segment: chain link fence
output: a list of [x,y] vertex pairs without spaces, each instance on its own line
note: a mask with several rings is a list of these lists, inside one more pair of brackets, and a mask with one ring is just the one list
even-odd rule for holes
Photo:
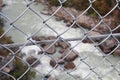
[[[1,18],[0,45],[0,80],[119,80],[120,74],[120,57],[119,59],[120,51],[120,11],[120,0],[110,0],[111,4],[111,8],[108,7],[107,2],[104,4],[104,1],[108,0],[101,0],[100,2],[96,0],[77,0],[69,2],[71,0],[12,0],[3,0],[4,6],[0,13]],[[104,9],[109,10],[105,13],[100,12],[104,10]],[[95,8],[97,4],[100,8]],[[98,4],[99,3],[103,4],[104,6]],[[57,5],[56,7],[51,5]],[[78,9],[76,6],[80,6]],[[82,6],[85,6],[84,9]],[[82,4],[78,3],[81,2]]]

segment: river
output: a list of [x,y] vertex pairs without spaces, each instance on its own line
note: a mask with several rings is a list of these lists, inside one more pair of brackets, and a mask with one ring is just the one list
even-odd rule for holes
[[[56,36],[62,33],[66,30],[68,29],[63,21],[57,21],[56,22],[55,17],[53,17],[47,21],[47,24],[55,30],[56,32],[53,31],[43,24],[43,19],[45,20],[49,18],[51,16],[44,15],[39,12],[45,8],[45,5],[33,3],[30,7],[38,13],[42,17],[38,17],[35,13],[34,14],[31,10],[27,9],[26,4],[27,0],[3,0],[6,5],[7,3],[7,5],[2,11],[10,20],[11,21],[15,21],[14,25],[16,28],[11,28],[10,23],[5,17],[5,25],[4,29],[6,32],[9,28],[10,30],[7,34],[7,35],[12,37],[12,40],[16,43],[24,43],[28,41],[27,38],[31,36],[31,35],[44,36],[48,36],[52,35]],[[80,58],[78,58],[73,62],[77,65],[76,70],[72,71],[63,71],[57,69],[53,70],[52,75],[57,77],[58,79],[59,80],[99,80],[98,77],[99,75],[102,79],[103,80],[119,80],[119,76],[117,71],[112,67],[111,66],[110,61],[112,64],[116,64],[114,67],[119,70],[120,67],[119,62],[118,64],[120,58],[119,57],[110,55],[106,59],[102,57],[102,53],[95,48],[94,45],[85,43],[78,43],[78,41],[72,41],[71,44],[73,46],[77,44],[78,44],[75,48],[74,49],[78,51],[80,53],[79,56],[84,60],[87,64],[86,64],[80,61]],[[45,56],[41,58],[41,63],[43,63],[43,65],[39,65],[39,66],[35,68],[41,75],[47,74],[52,68],[49,64],[48,62],[50,61],[50,57],[46,56]],[[77,38],[82,37],[84,36],[84,32],[82,30],[78,29],[71,28],[60,37],[64,38]],[[25,11],[26,10],[25,14],[16,21],[15,20],[21,13]],[[42,80],[40,75],[37,74],[36,78],[32,80]],[[77,79],[75,79],[72,77],[68,76],[68,73],[70,72],[70,74],[74,76]],[[96,68],[92,71],[92,69],[91,71],[89,67],[90,66],[92,68]],[[19,28],[21,30],[18,30]],[[89,65],[88,67],[87,63]],[[17,27],[18,29],[16,29]],[[23,32],[25,33],[22,33]]]

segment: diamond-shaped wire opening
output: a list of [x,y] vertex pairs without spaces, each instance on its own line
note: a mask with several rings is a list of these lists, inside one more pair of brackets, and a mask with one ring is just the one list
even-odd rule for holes
[[101,50],[106,54],[110,54],[108,53],[113,54],[111,53],[115,48],[116,50],[117,44],[118,46],[118,41],[116,40],[117,39],[111,36],[109,38],[104,41],[104,42],[98,45],[99,47],[100,45]]
[[14,56],[6,56],[8,57],[3,57],[1,60],[0,66],[1,70],[7,73],[11,72],[12,71],[14,67],[13,62]]
[[[120,63],[119,62],[119,57],[113,57],[112,55],[108,55],[110,56],[106,56],[104,59],[104,62],[102,62],[106,65],[101,65],[99,66],[104,66],[104,69],[106,69],[105,72],[103,72],[99,75],[103,76],[101,77],[105,79],[109,77],[109,78],[113,78],[111,75],[115,74],[117,78],[118,77],[119,77],[118,73],[119,75],[119,72],[117,68],[120,66],[116,64]],[[96,68],[97,71],[95,72],[100,71],[99,68],[101,67],[98,67],[98,71]],[[108,74],[111,72],[113,74]]]
[[1,80],[14,80],[15,78],[7,73],[0,71],[0,76]]
[[[28,66],[29,66],[28,63],[24,61],[20,58],[16,56],[13,61],[14,68],[13,71],[9,72],[9,74],[13,76],[15,79],[20,79],[18,78],[22,79],[25,79],[29,76],[31,75],[25,75],[29,73],[28,71],[30,70]],[[22,68],[21,69],[21,67],[22,67]]]
[[[21,13],[24,13],[25,10],[26,10],[26,6],[24,2],[24,0],[18,1],[18,2],[16,1],[11,2],[11,1],[3,1],[4,4],[7,6],[3,7],[3,10],[2,11],[3,13],[10,18],[10,20],[12,20],[14,22],[15,20],[17,20],[18,17],[19,16],[21,15]],[[18,6],[23,5],[21,7]],[[15,8],[13,11],[13,8]],[[14,16],[11,15],[14,14]],[[17,8],[14,7],[17,7]],[[9,12],[9,15],[8,12]],[[11,5],[12,4],[12,5]],[[7,5],[8,5],[8,6]],[[15,10],[16,9],[16,10]],[[15,10],[15,11],[14,10]],[[7,14],[6,13],[7,13]]]
[[117,56],[115,55],[119,55],[120,51],[120,46],[119,46],[114,50],[113,55]]
[[[101,76],[99,75],[100,74],[95,71],[95,68],[93,66],[89,65],[89,62],[86,61],[87,58],[85,59],[80,60],[85,66],[83,66],[83,69],[81,69],[81,71],[85,69],[86,72],[85,73],[83,72],[83,74],[85,74],[85,75],[83,75],[83,79],[91,79],[93,76],[94,78],[101,78]],[[77,69],[80,70],[80,69]],[[81,64],[82,65],[82,64]],[[80,66],[80,65],[79,65]],[[86,73],[87,73],[87,74]]]
[[115,6],[115,2],[117,1],[113,0],[109,0],[111,1],[105,0],[98,0],[94,2],[93,5],[93,6],[97,11],[99,13],[103,16],[107,14],[110,10],[113,10],[111,9]]
[[45,55],[42,55],[39,57],[40,63],[41,61],[40,65],[39,65],[36,67],[34,68],[41,73],[43,77],[47,75],[51,74],[52,70],[54,75],[56,73],[54,71],[55,69],[51,67],[50,62],[53,58],[47,54],[43,54]]
[[[80,26],[81,24],[81,28],[82,27],[89,30],[91,29],[98,24],[100,20],[99,21],[99,17],[97,13],[90,7],[83,15],[81,15],[82,13],[83,12],[79,13],[78,17],[76,21]],[[80,15],[82,16],[79,16]],[[94,17],[93,18],[93,16],[94,16]]]
[[[98,47],[102,44],[108,40],[111,35],[115,35],[112,32],[115,30],[110,28],[111,26],[104,20],[106,16],[112,12],[113,12],[114,9],[109,12],[109,13],[102,17],[99,14],[99,11],[95,11],[92,7],[95,7],[91,5],[93,4],[91,3],[90,2],[92,0],[89,0],[89,6],[90,7],[85,7],[88,9],[85,9],[83,13],[79,14],[78,15],[78,16],[73,17],[75,15],[73,14],[67,10],[68,9],[61,7],[63,6],[70,0],[58,0],[60,6],[53,12],[49,18],[47,16],[47,19],[41,18],[42,17],[39,13],[35,13],[39,11],[37,11],[30,5],[34,3],[29,4],[28,2],[26,5],[26,11],[27,11],[27,8],[41,19],[43,19],[43,23],[42,24],[47,26],[45,26],[39,27],[39,30],[34,30],[36,31],[32,33],[32,35],[27,35],[25,34],[29,34],[24,31],[20,31],[19,28],[16,28],[14,27],[20,27],[15,23],[19,22],[19,21],[23,15],[17,18],[12,22],[9,24],[14,25],[12,26],[20,32],[23,33],[24,36],[26,36],[26,39],[28,42],[27,41],[24,45],[23,43],[23,48],[26,47],[29,42],[29,40],[31,44],[37,45],[36,42],[37,41],[42,41],[44,42],[44,39],[35,39],[36,41],[32,40],[33,39],[37,36],[44,36],[43,34],[46,30],[41,29],[44,28],[48,28],[48,31],[52,31],[50,32],[54,34],[51,34],[52,35],[50,36],[55,36],[58,38],[52,41],[54,42],[46,47],[49,49],[45,49],[43,48],[47,45],[45,44],[40,44],[39,47],[40,48],[42,49],[41,55],[40,53],[37,59],[35,57],[35,61],[32,62],[29,62],[29,58],[27,61],[23,61],[23,58],[22,58],[17,55],[19,51],[20,50],[16,51],[15,52],[18,58],[24,63],[27,64],[27,70],[23,72],[23,74],[16,78],[21,79],[29,71],[31,67],[35,67],[33,66],[36,62],[37,60],[38,62],[40,58],[41,59],[46,56],[50,58],[51,59],[56,60],[54,61],[58,64],[54,64],[54,66],[58,66],[63,69],[64,69],[63,73],[64,71],[68,71],[69,67],[71,70],[71,67],[69,66],[68,68],[68,65],[71,65],[73,70],[77,68],[76,65],[73,69],[74,64],[70,62],[67,60],[66,59],[73,51],[77,47],[82,46],[81,43],[85,37],[91,40],[94,46]],[[90,9],[88,8],[92,8],[95,12],[98,12],[97,15],[98,13],[101,22],[96,26],[92,26],[95,28],[89,29],[91,30],[87,32],[89,33],[99,27],[98,32],[100,28],[99,26],[103,23],[104,26],[107,26],[104,28],[107,28],[108,32],[105,31],[106,34],[107,32],[107,37],[106,37],[97,44],[99,45],[95,45],[96,41],[87,35],[85,31],[83,31],[82,32],[84,32],[83,35],[82,39],[79,40],[78,45],[77,43],[73,45],[71,41],[72,47],[72,49],[70,45],[70,51],[66,52],[67,54],[68,55],[63,55],[62,59],[59,60],[63,60],[64,57],[66,61],[65,61],[64,65],[59,64],[59,61],[58,61],[53,58],[55,57],[50,54],[48,54],[47,50],[48,50],[52,47],[58,43],[56,42],[62,40],[62,44],[61,42],[62,45],[63,43],[68,46],[70,44],[63,38],[69,37],[73,38],[70,34],[70,36],[63,35],[66,33],[72,32],[76,32],[76,30],[72,28],[74,24],[77,24],[77,26],[80,28],[78,29],[82,29],[81,27],[77,22],[78,19],[82,17],[80,16],[87,13],[86,12]],[[69,16],[73,18],[70,18],[70,20],[74,21],[69,25],[71,26],[65,29],[67,30],[63,30],[62,33],[57,31],[53,25],[51,25],[51,21],[48,25],[48,23],[54,15],[56,15],[59,10],[60,12],[60,9],[65,9],[63,10],[67,13],[65,14],[71,15]],[[93,66],[86,60],[80,61],[83,63],[88,67],[89,71],[97,77],[99,77],[95,79],[99,79],[102,80],[105,76],[100,77],[102,76],[98,73],[100,72],[95,71]],[[110,64],[113,69],[118,73],[120,72],[116,70],[116,66],[112,64],[115,64],[110,60],[109,55],[106,55],[103,59],[103,61],[108,61]],[[54,71],[56,67],[54,67],[50,66],[52,67],[46,74],[46,71],[44,76],[44,70],[43,73],[40,72],[43,78],[41,79],[45,79],[50,75],[45,75],[53,72],[55,72]],[[68,72],[69,73],[65,73],[68,77],[65,79],[69,79],[76,80],[77,78],[77,76],[72,75]],[[118,47],[114,46],[116,47],[111,51],[108,53],[110,54],[116,50],[120,46],[118,45],[116,46]],[[118,42],[115,44],[120,44],[119,43],[118,38],[112,37],[113,39],[118,40],[114,42]],[[89,72],[88,74],[84,76],[88,76],[87,75],[90,77],[94,75],[89,75]],[[80,33],[77,34],[75,33],[75,35],[79,35],[80,38],[81,34],[82,33],[78,34]],[[82,49],[84,50],[85,48],[80,47],[80,49]],[[43,67],[43,68],[47,66],[45,65],[41,66]],[[50,34],[44,35],[46,36],[49,36]],[[82,54],[80,54],[79,57],[80,58]],[[50,65],[49,61],[50,61],[49,59],[48,64],[49,65]],[[48,39],[47,41],[51,40],[52,39]],[[112,70],[107,73],[112,72]],[[84,1],[79,1],[82,2],[84,3]],[[43,33],[40,35],[39,34],[39,33]],[[4,36],[1,37],[1,38],[2,39]],[[14,54],[14,50],[12,53]],[[72,2],[77,1],[75,0]],[[24,15],[26,12],[23,13]],[[53,24],[57,25],[56,23]],[[38,69],[35,70],[39,70],[39,67]],[[89,57],[91,57],[90,56],[86,56]],[[77,31],[80,32],[81,32],[81,31]],[[103,33],[102,30],[101,32]],[[72,78],[67,78],[70,77]],[[24,0],[26,1],[28,0]],[[37,24],[36,22],[35,24]],[[119,29],[118,27],[117,29]],[[60,41],[59,44],[60,45]],[[94,55],[90,55],[92,56]],[[59,76],[58,74],[57,76]],[[84,77],[86,78],[88,77]],[[76,39],[76,36],[75,37]],[[88,51],[89,53],[89,50]],[[96,65],[95,66],[96,68]]]
[[[113,30],[112,29],[113,33],[119,33],[120,27],[120,25],[116,26]],[[119,38],[119,40],[120,40],[120,39]]]
[[[117,71],[119,76],[120,76],[119,74],[120,72],[119,65],[120,67],[120,63],[119,56],[118,58],[119,62],[118,60],[115,64],[113,64],[116,70]],[[116,57],[117,57],[117,56],[116,55]]]
[[104,17],[103,21],[107,24],[114,33],[119,33],[119,27],[118,27],[120,22],[119,19],[119,13],[120,13],[118,8],[116,7],[110,14],[105,17]]
[[[83,11],[89,6],[89,1],[87,0],[73,0],[75,1],[71,0],[67,0],[67,1],[63,3],[63,7],[73,7],[78,10],[80,11],[84,10]],[[77,6],[76,7],[76,5],[77,5]],[[83,5],[85,6],[82,6]]]
[[101,44],[113,34],[112,31],[108,25],[103,21],[102,23],[102,21],[94,27],[89,31],[88,32],[86,36],[89,37],[87,38],[91,40],[89,41],[93,41],[91,42],[96,43],[97,41],[98,45]]

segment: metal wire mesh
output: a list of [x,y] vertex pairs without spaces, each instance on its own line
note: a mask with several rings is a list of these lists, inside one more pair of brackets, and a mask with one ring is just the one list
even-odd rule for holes
[[[38,6],[45,2],[47,0],[18,0],[18,4],[15,0],[8,0],[2,2],[11,2],[11,5],[16,5],[21,4],[25,7],[20,7],[17,9],[17,6],[11,6],[14,7],[9,10],[8,8],[11,7],[10,4],[7,4],[8,7],[4,9],[0,12],[1,18],[5,19],[4,20],[5,27],[3,27],[5,31],[1,34],[0,39],[0,75],[0,80],[118,80],[120,76],[120,63],[119,56],[115,56],[120,54],[120,35],[119,31],[120,25],[118,21],[117,25],[113,28],[110,27],[113,26],[106,22],[106,17],[108,16],[117,9],[119,12],[120,8],[120,0],[115,0],[115,4],[103,17],[97,9],[92,5],[98,0],[88,0],[89,5],[76,16],[69,11],[68,10],[63,4],[69,1],[70,0],[58,0],[58,2],[59,6],[49,15],[50,16],[41,14],[39,8],[35,9],[35,5]],[[91,28],[87,29],[83,27],[82,23],[79,23],[80,20],[86,21],[87,16],[86,18],[87,13],[91,8],[96,15],[97,15],[96,24],[92,25],[92,22],[91,24]],[[55,19],[57,15],[59,12],[67,14],[68,17],[71,23],[67,26],[61,21],[56,21]],[[14,43],[3,43],[2,40],[5,36],[11,36]],[[29,13],[29,17],[34,15],[34,17],[32,17],[27,19],[26,17]],[[18,10],[12,12],[12,9]],[[11,13],[7,13],[7,9],[8,10]],[[62,27],[58,25],[62,23]],[[38,5],[36,1],[40,2]],[[13,14],[12,16],[9,16],[9,14]],[[101,34],[97,32],[102,31]],[[31,18],[31,21],[27,20]],[[101,26],[105,26],[102,29]],[[63,15],[59,14],[61,15],[59,16],[65,16]],[[106,31],[104,33],[104,30],[108,30]],[[118,30],[118,32],[114,31]],[[91,18],[90,20],[87,21],[91,21]],[[16,12],[19,11],[18,13]],[[34,18],[35,17],[36,21]],[[30,22],[25,22],[28,21]]]

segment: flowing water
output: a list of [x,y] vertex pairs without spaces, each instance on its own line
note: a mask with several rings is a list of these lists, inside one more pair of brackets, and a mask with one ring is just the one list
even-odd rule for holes
[[[47,21],[47,24],[55,30],[56,32],[53,31],[45,25],[43,23],[43,19],[42,19],[43,17],[45,21],[47,19],[51,16],[44,15],[39,12],[43,9],[44,9],[45,6],[41,4],[37,4],[35,3],[30,6],[33,10],[37,12],[41,17],[39,17],[29,9],[27,10],[26,4],[27,0],[3,0],[6,5],[7,3],[7,5],[2,11],[10,20],[11,22],[14,21],[14,27],[11,28],[10,23],[5,17],[5,26],[4,28],[6,32],[9,28],[10,29],[7,35],[12,37],[12,40],[16,43],[20,43],[27,42],[27,38],[31,36],[37,35],[38,36],[48,36],[52,35],[57,36],[57,35],[62,33],[69,28],[64,25],[66,24],[61,21],[57,21],[56,22],[55,17],[53,17]],[[98,80],[98,74],[104,80],[119,80],[118,72],[113,68],[109,66],[111,66],[111,65],[106,59],[102,57],[102,53],[97,50],[92,44],[88,44],[80,43],[74,49],[78,51],[80,53],[79,55],[86,63],[86,64],[82,62],[81,63],[80,58],[77,58],[74,62],[76,65],[77,66],[75,70],[73,71],[65,71],[58,69],[53,70],[51,74],[52,76],[56,76],[58,79],[59,80],[74,80],[76,78],[75,80]],[[49,64],[50,59],[51,58],[45,55],[41,58],[40,58],[41,62],[41,65],[38,66],[34,69],[36,70],[42,75],[46,74],[51,70],[53,69]],[[83,37],[84,35],[83,31],[79,29],[77,29],[71,28],[71,29],[64,33],[61,37],[65,39],[66,38],[74,38]],[[118,62],[119,62],[119,57],[116,57],[111,55],[106,58],[113,64],[116,64],[115,68],[119,70],[120,66]],[[16,21],[15,20],[21,13],[25,11],[25,9],[26,11],[25,14]],[[32,80],[42,80],[40,75],[38,73],[35,79]],[[79,41],[73,41],[69,43],[73,46],[79,43],[77,42]],[[92,68],[95,67],[94,72],[90,70],[89,66]],[[70,72],[70,74],[74,76],[74,78],[72,77],[68,76],[68,72]],[[88,66],[87,64],[89,64],[90,65]],[[97,74],[93,73],[96,72]],[[18,30],[19,28],[21,30]],[[17,27],[18,29],[16,29]],[[22,33],[23,32],[25,33]]]

